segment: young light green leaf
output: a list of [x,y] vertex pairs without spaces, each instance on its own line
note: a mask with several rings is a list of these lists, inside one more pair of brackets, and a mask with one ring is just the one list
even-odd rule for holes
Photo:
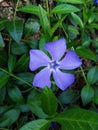
[[[43,111],[50,116],[52,116],[56,114],[57,108],[58,104],[57,106],[57,101],[56,97],[50,88],[46,87],[45,87],[41,95],[41,99],[42,103],[41,102],[43,110]],[[46,106],[46,104],[47,104],[47,105]]]
[[83,104],[84,105],[85,105],[91,102],[92,99],[94,95],[94,89],[90,86],[87,85],[83,87],[81,92],[81,96]]
[[19,11],[32,14],[39,14],[39,7],[34,5],[27,5],[25,6],[24,6],[20,8],[19,7]]
[[14,85],[13,87],[8,87],[8,94],[12,101],[16,102],[17,103],[23,103],[24,101],[24,99],[21,93],[21,92],[18,87]]
[[84,0],[54,0],[57,2],[64,2],[74,4],[83,4],[84,2]]
[[56,14],[54,13],[61,14],[66,14],[74,12],[78,12],[79,10],[80,9],[72,5],[68,4],[61,4],[59,5],[58,5],[51,10],[51,13]]
[[54,122],[55,121],[61,124],[61,129],[64,130],[97,130],[98,128],[98,114],[94,112],[91,111],[78,108],[71,108],[73,109],[66,110],[63,112],[59,114],[58,115],[58,116],[54,118]]
[[1,116],[0,117],[0,127],[4,127],[9,126],[17,120],[19,116],[20,112],[18,109],[10,109],[10,110],[6,112]]
[[84,25],[81,19],[77,14],[73,13],[71,13],[71,15],[74,21],[82,28],[84,28]]
[[1,33],[0,34],[0,47],[4,48],[3,47],[5,46]]
[[47,15],[46,11],[39,5],[39,10],[40,14],[39,17],[40,15],[40,20],[42,27],[44,31],[44,32],[49,34],[50,32],[50,25]]
[[18,43],[20,42],[23,32],[23,25],[22,21],[18,20],[19,21],[9,21],[7,24],[7,30],[13,39]]
[[48,129],[50,122],[49,120],[43,119],[37,119],[39,120],[35,120],[28,123],[18,130],[48,130]]

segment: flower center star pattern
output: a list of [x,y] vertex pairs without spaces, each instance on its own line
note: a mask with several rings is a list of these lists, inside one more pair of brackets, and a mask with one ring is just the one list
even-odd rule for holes
[[[29,67],[31,71],[34,71],[40,67],[44,67],[44,69],[43,69],[35,75],[32,85],[40,88],[44,88],[46,86],[51,87],[51,83],[50,78],[51,74],[53,74],[53,77],[56,84],[61,90],[64,90],[74,82],[75,78],[75,76],[73,74],[67,73],[62,72],[62,70],[72,70],[78,68],[82,63],[78,56],[74,51],[70,50],[67,52],[65,56],[64,55],[66,51],[66,42],[64,38],[62,38],[58,40],[53,42],[50,42],[45,45],[45,49],[49,52],[52,57],[52,59],[49,58],[43,51],[39,50],[35,50],[31,49],[30,52],[30,60]],[[63,59],[62,58],[61,60],[62,56],[64,56]]]

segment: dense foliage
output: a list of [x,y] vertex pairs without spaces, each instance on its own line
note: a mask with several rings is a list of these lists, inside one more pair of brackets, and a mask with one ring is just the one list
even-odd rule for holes
[[[20,0],[15,0],[14,7],[12,17],[8,17],[2,16],[0,19],[0,129],[5,130],[65,130],[97,130],[98,128],[98,68],[98,8],[98,1],[88,0],[50,0],[46,0],[34,1],[33,3],[30,1],[26,3],[22,4]],[[57,40],[61,38],[66,39],[67,49],[72,50],[77,53],[82,62],[82,66],[74,70],[69,71],[76,76],[75,82],[71,85],[64,91],[60,90],[56,85],[53,79],[51,78],[52,83],[52,87],[50,88],[47,86],[42,89],[34,86],[32,84],[35,74],[39,72],[40,70],[31,71],[29,67],[30,58],[29,51],[34,49],[38,49],[44,52],[49,56],[49,54],[44,48],[47,42],[52,42]],[[0,4],[4,6],[1,2]]]

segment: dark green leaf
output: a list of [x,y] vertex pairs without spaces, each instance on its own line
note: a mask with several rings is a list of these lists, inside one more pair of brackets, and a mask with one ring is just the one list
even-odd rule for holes
[[4,87],[0,89],[0,103],[4,103],[3,102],[5,98],[6,92],[6,88]]
[[4,18],[1,18],[0,21],[0,31],[4,29],[8,20]]
[[97,82],[98,80],[98,67],[96,66],[94,67],[92,67],[89,71],[87,75],[87,79],[90,84],[93,84]]
[[24,43],[22,42],[18,44],[16,43],[12,43],[11,46],[11,52],[16,55],[20,55],[24,53],[28,52],[28,46]]
[[1,33],[0,34],[0,47],[4,47],[5,46]]
[[12,109],[8,111],[3,114],[0,118],[0,127],[4,127],[9,126],[17,120],[19,116],[20,112],[18,109]]
[[58,98],[61,103],[66,104],[73,103],[78,97],[78,95],[75,91],[71,90],[67,90],[63,92],[59,95],[59,97]]
[[84,0],[54,0],[57,2],[64,2],[74,4],[83,4],[84,2]]
[[20,42],[22,36],[23,30],[23,25],[22,21],[9,21],[7,24],[7,29],[12,38],[18,43]]
[[49,125],[50,123],[50,121],[43,119],[37,119],[39,120],[35,120],[28,123],[18,130],[48,130]]
[[94,89],[90,86],[87,85],[83,87],[81,92],[81,96],[83,104],[85,105],[91,102],[92,99],[94,95]]
[[0,71],[0,88],[1,88],[6,85],[7,81],[8,83],[9,75],[2,71]]
[[80,47],[76,49],[76,53],[80,56],[84,58],[86,58],[92,60],[96,62],[97,60],[97,58],[94,52],[87,48],[84,48]]
[[39,14],[39,7],[34,5],[26,5],[28,6],[24,6],[19,9],[19,11],[32,14]]
[[23,103],[24,101],[24,99],[21,93],[21,92],[17,86],[13,85],[11,86],[13,87],[8,87],[8,94],[12,101],[16,102],[17,103]]
[[75,12],[78,12],[79,10],[80,9],[72,5],[68,4],[61,4],[59,5],[58,5],[51,10],[51,13],[64,14]]
[[9,72],[12,72],[15,66],[16,62],[16,56],[12,55],[10,55],[8,61],[8,68]]
[[94,96],[92,100],[94,103],[98,105],[98,87],[96,87],[98,86],[94,87]]

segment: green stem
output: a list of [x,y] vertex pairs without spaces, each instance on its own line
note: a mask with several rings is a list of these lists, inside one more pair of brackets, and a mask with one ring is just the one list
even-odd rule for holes
[[84,71],[82,67],[80,67],[80,68],[82,72],[82,74],[87,85],[89,86],[89,84],[86,78]]
[[39,90],[35,87],[34,87],[29,83],[17,76],[11,73],[0,67],[0,70],[6,73],[12,77],[24,83],[33,89],[33,88],[37,90],[38,92]]
[[17,0],[16,6],[15,9],[13,21],[14,20],[15,22],[17,10],[20,0]]

